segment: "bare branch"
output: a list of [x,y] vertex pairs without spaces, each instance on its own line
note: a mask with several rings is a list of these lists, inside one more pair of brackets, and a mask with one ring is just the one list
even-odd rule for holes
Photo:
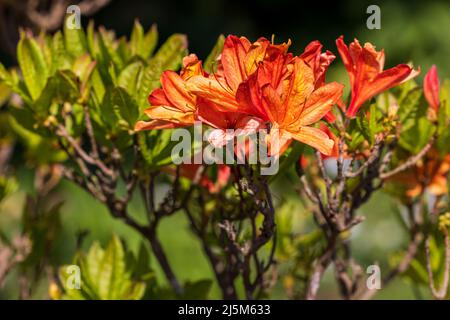
[[434,143],[436,139],[436,135],[433,135],[425,146],[415,155],[409,158],[403,163],[397,167],[390,171],[386,172],[380,172],[380,179],[385,180],[411,167],[415,165],[419,160],[425,156],[425,155],[430,149]]

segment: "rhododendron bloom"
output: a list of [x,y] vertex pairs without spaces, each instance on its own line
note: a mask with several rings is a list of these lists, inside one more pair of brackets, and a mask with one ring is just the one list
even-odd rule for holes
[[170,71],[166,71],[162,74],[161,79],[162,88],[154,90],[148,98],[149,102],[151,106],[145,110],[145,114],[153,120],[148,122],[144,121],[138,121],[135,127],[136,131],[145,130],[182,127],[192,125],[195,120],[195,115],[197,102],[195,96],[189,93],[186,89],[186,81],[192,77],[197,75],[201,75],[205,74],[202,68],[201,64],[196,55],[192,54],[183,58],[183,68],[178,76],[177,72]]
[[331,108],[342,96],[343,85],[339,84],[335,82],[324,85],[316,89],[313,69],[309,66],[300,58],[294,58],[290,63],[284,66],[286,70],[281,73],[287,75],[282,81],[278,81],[274,87],[273,82],[269,82],[261,87],[262,97],[262,105],[272,125],[269,137],[269,142],[271,146],[271,155],[281,154],[285,150],[294,139],[314,147],[322,153],[328,155],[332,153],[334,143],[325,132],[319,129],[309,126],[321,120]]
[[250,75],[256,71],[261,61],[274,61],[279,55],[286,56],[290,42],[278,45],[273,45],[266,38],[261,38],[252,44],[247,38],[230,35],[226,38],[216,73],[205,76],[196,76],[189,80],[188,85],[189,91],[201,98],[204,103],[213,109],[225,112],[234,112],[245,113],[259,117],[263,116],[259,110],[252,107],[247,109],[245,105],[240,105],[236,99],[236,95],[241,84],[248,79]]
[[406,64],[401,64],[389,69],[383,71],[385,59],[384,51],[376,51],[372,44],[366,43],[363,48],[356,39],[348,46],[344,43],[343,36],[336,40],[337,47],[348,74],[351,87],[351,101],[346,114],[350,117],[354,117],[361,106],[367,101],[376,95],[418,75],[419,71],[415,71],[413,68]]
[[427,101],[429,105],[433,110],[437,112],[439,108],[440,102],[439,94],[440,86],[439,80],[437,72],[437,68],[434,64],[430,69],[426,75],[424,79],[424,94]]
[[[279,56],[286,56],[290,42],[277,45],[271,44],[267,39],[261,38],[252,44],[246,37],[238,37],[231,35],[226,38],[223,49],[218,62],[217,72],[209,75],[205,74],[192,77],[187,83],[188,91],[197,97],[197,107],[196,118],[218,130],[208,139],[214,146],[221,146],[238,135],[248,134],[265,127],[263,111],[252,105],[248,106],[237,101],[237,94],[241,85],[255,72],[262,61],[273,61]],[[237,134],[228,134],[225,129],[240,129]]]

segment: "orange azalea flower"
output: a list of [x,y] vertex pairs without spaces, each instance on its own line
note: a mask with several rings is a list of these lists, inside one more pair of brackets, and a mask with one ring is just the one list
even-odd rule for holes
[[426,75],[424,79],[424,94],[427,101],[430,107],[436,112],[438,111],[440,103],[439,92],[440,88],[439,77],[438,79],[437,69],[434,64],[430,69]]
[[266,38],[261,38],[252,44],[247,38],[230,35],[225,39],[223,50],[220,57],[217,72],[208,76],[202,75],[196,76],[188,81],[188,90],[192,93],[201,98],[208,107],[218,111],[246,113],[252,115],[263,118],[264,115],[261,110],[252,106],[241,105],[237,102],[236,97],[239,87],[255,72],[262,61],[274,61],[279,55],[286,55],[290,42],[277,45],[273,45]]
[[[310,126],[320,120],[342,96],[343,85],[334,82],[315,88],[315,79],[313,69],[305,63],[303,59],[294,57],[292,61],[284,66],[282,81],[276,81],[274,87],[274,83],[269,82],[265,84],[260,88],[262,95],[262,105],[272,125],[270,133],[271,154],[278,155],[284,151],[294,139],[309,145],[315,148],[325,155],[331,155],[334,143],[326,133],[319,129]],[[260,73],[257,73],[253,76],[257,77]]]
[[136,131],[146,130],[170,128],[182,127],[191,125],[195,122],[196,101],[196,97],[189,93],[186,89],[186,81],[194,76],[205,74],[202,68],[201,63],[195,54],[191,54],[183,59],[183,68],[179,75],[172,71],[166,71],[162,74],[161,79],[162,88],[154,90],[150,95],[148,99],[151,105],[148,109],[145,110],[145,114],[153,120],[148,122],[144,121],[138,121],[135,127]]
[[[315,77],[315,88],[319,87],[325,83],[325,78],[326,72],[328,68],[332,61],[337,57],[328,50],[322,54],[322,45],[318,40],[313,41],[307,45],[304,51],[300,56],[309,66],[313,69]],[[331,123],[336,120],[335,116],[331,111],[326,114],[324,118]],[[338,105],[343,106],[344,104],[340,102]]]
[[322,54],[322,45],[318,40],[313,41],[307,45],[304,51],[300,56],[313,70],[315,79],[315,88],[322,86],[325,82],[325,78],[326,72],[328,68],[332,61],[337,57],[328,50]]
[[359,108],[368,100],[380,93],[389,89],[418,75],[420,71],[416,71],[408,65],[404,64],[400,64],[392,68],[383,71],[385,58],[384,51],[376,51],[372,44],[366,43],[363,48],[356,39],[347,47],[343,39],[343,35],[336,40],[336,44],[350,79],[351,91],[351,100],[350,105],[347,111],[347,115],[351,117],[355,116]]
[[423,193],[425,187],[430,193],[437,196],[446,194],[448,192],[447,175],[450,171],[450,155],[445,156],[442,160],[436,150],[432,149],[428,153],[425,159],[421,160],[417,165],[406,171],[400,173],[392,178],[391,181],[401,183],[407,187],[406,195],[409,197],[415,197]]

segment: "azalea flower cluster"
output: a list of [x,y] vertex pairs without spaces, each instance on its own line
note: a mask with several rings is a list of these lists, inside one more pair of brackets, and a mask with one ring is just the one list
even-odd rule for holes
[[241,129],[239,133],[247,133],[262,129],[268,129],[268,144],[277,139],[276,149],[271,149],[272,155],[279,155],[286,150],[292,141],[296,140],[309,145],[326,155],[332,155],[335,150],[335,141],[325,126],[314,126],[322,119],[331,122],[335,121],[335,116],[332,111],[333,106],[339,106],[348,117],[354,117],[363,104],[376,95],[415,76],[419,73],[405,63],[384,71],[384,51],[378,52],[371,43],[361,46],[356,39],[348,46],[344,43],[343,36],[336,40],[338,50],[350,78],[351,97],[348,109],[342,101],[343,85],[336,82],[326,83],[325,78],[328,67],[336,57],[330,51],[322,51],[323,45],[318,41],[314,41],[307,45],[303,53],[297,56],[288,52],[291,42],[275,44],[262,37],[252,44],[247,38],[230,35],[225,40],[221,54],[217,57],[217,67],[215,72],[207,73],[195,54],[184,57],[181,73],[166,70],[161,77],[162,88],[154,90],[149,97],[150,106],[145,112],[151,121],[139,121],[136,125],[136,131],[145,130],[184,127],[199,121],[216,129],[215,140],[226,141],[235,137],[227,135],[227,129]]

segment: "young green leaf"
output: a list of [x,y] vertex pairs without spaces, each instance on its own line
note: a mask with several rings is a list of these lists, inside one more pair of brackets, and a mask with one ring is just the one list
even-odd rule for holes
[[[65,47],[67,52],[75,58],[83,54],[87,51],[87,47],[86,36],[84,32],[83,28],[69,28],[67,24],[68,23],[64,23],[64,33]],[[67,19],[71,19],[71,16],[68,16]]]
[[133,97],[136,93],[142,77],[143,66],[141,62],[137,61],[126,66],[121,72],[118,77],[117,81],[117,85],[125,89]]
[[143,41],[144,37],[144,31],[142,26],[138,20],[136,19],[134,23],[134,26],[131,34],[130,41],[130,46],[131,54],[133,55],[137,55],[141,56],[143,58],[146,58],[140,55],[142,54]]
[[19,65],[23,73],[23,77],[27,88],[33,100],[37,99],[40,95],[47,81],[49,71],[45,62],[43,54],[40,48],[34,39],[23,33],[22,34],[18,45],[17,52]]
[[60,268],[59,275],[64,291],[63,299],[80,299],[125,300],[137,300],[142,298],[144,294],[146,286],[145,282],[132,280],[136,275],[132,276],[135,266],[126,259],[128,255],[120,239],[114,235],[107,245],[106,249],[102,249],[98,242],[93,243],[86,256],[80,252],[75,260],[75,264],[79,266],[82,283],[79,289],[72,289],[67,285],[70,283],[68,277],[67,266]]
[[116,111],[118,116],[122,119],[128,124],[128,128],[130,129],[134,128],[134,126],[138,118],[139,114],[139,110],[137,105],[133,98],[129,95],[125,89],[120,87],[115,87],[113,91],[112,99],[114,108]]
[[150,63],[152,63],[160,66],[161,71],[170,70],[175,70],[179,68],[181,64],[183,58],[187,53],[187,39],[185,35],[179,34],[175,34],[170,36],[157,52],[151,60]]
[[141,54],[144,59],[145,60],[149,58],[153,53],[156,47],[158,40],[158,33],[156,24],[153,24],[148,32],[146,33],[144,37],[142,49]]
[[112,32],[108,32],[103,28],[99,28],[99,45],[101,53],[103,57],[106,61],[111,61],[118,70],[122,70],[124,62],[118,53],[117,50],[118,43],[114,41],[114,38]]

